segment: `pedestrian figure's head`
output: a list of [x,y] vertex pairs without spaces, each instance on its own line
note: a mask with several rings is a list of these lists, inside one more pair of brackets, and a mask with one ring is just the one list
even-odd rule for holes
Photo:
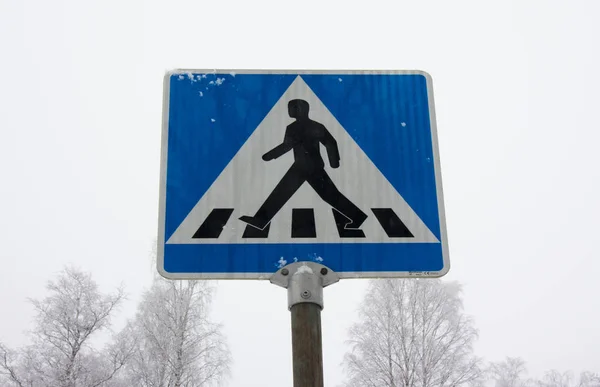
[[302,118],[308,118],[309,109],[309,105],[307,101],[300,99],[289,100],[288,107],[288,111],[291,118],[301,119]]

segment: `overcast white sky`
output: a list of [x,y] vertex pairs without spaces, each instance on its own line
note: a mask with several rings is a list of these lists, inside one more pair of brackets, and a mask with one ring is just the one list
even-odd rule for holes
[[[433,76],[452,268],[447,277],[465,284],[465,305],[481,332],[476,352],[488,360],[498,360],[507,355],[524,357],[534,375],[551,368],[600,371],[600,256],[598,252],[600,208],[599,110],[600,102],[600,3],[596,1],[378,1],[140,1],[48,1],[0,0],[0,243],[0,340],[15,346],[22,344],[33,312],[25,298],[43,296],[45,282],[70,261],[91,272],[106,291],[124,281],[132,298],[117,322],[133,314],[135,301],[151,278],[153,270],[148,258],[156,235],[163,74],[171,68],[252,68],[423,69]],[[235,359],[230,386],[292,386],[290,332],[285,290],[263,282],[220,282],[214,316],[224,324]],[[364,280],[347,280],[326,289],[323,317],[326,386],[341,383],[345,334],[364,290]]]

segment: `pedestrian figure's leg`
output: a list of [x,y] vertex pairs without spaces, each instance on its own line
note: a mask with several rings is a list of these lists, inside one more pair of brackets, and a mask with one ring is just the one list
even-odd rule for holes
[[307,179],[308,182],[322,199],[350,220],[348,222],[345,226],[346,229],[358,229],[366,219],[367,215],[341,193],[327,174],[324,169],[311,172]]
[[262,230],[266,227],[277,213],[301,186],[306,181],[304,173],[296,166],[292,165],[256,213],[254,217],[244,216],[238,218],[252,226]]

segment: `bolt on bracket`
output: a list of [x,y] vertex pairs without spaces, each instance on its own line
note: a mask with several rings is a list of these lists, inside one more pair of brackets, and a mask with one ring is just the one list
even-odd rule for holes
[[295,262],[281,268],[270,278],[270,282],[288,290],[288,309],[297,304],[302,303],[313,303],[318,304],[322,310],[324,306],[323,297],[323,288],[339,281],[339,276],[334,272],[325,266],[315,262],[305,261],[301,262]]

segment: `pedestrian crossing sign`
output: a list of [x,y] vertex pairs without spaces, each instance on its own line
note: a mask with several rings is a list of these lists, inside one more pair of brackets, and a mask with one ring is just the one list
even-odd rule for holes
[[314,261],[326,266],[343,278],[408,277],[440,277],[449,271],[449,262],[431,77],[423,71],[341,71],[175,70],[167,73],[164,80],[164,96],[158,248],[158,270],[164,277],[174,279],[268,279],[281,267],[297,261]]

